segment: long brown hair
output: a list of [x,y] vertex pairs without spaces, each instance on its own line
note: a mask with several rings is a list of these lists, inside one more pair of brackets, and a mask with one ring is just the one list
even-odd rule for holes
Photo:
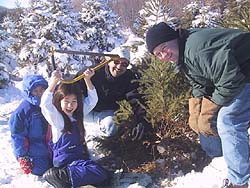
[[62,115],[64,120],[64,130],[63,128],[62,132],[71,132],[72,123],[70,119],[63,111],[61,107],[61,101],[65,96],[74,94],[77,98],[77,104],[78,104],[76,109],[73,113],[73,117],[76,119],[78,128],[80,132],[81,141],[83,144],[84,140],[85,130],[83,124],[83,95],[78,84],[62,84],[62,83],[58,85],[54,93],[53,98],[53,104]]

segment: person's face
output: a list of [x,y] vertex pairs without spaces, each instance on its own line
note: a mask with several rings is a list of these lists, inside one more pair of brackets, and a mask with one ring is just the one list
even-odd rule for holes
[[61,101],[61,107],[63,112],[69,116],[72,116],[73,112],[77,109],[78,104],[76,95],[72,94],[70,95],[68,95],[64,97]]
[[167,61],[173,63],[178,63],[179,55],[179,50],[178,43],[177,39],[172,40],[167,42],[165,42],[159,45],[153,50],[153,54],[161,60],[163,61]]
[[111,74],[113,77],[117,77],[125,73],[129,64],[129,61],[127,59],[123,58],[121,58],[121,59],[113,61],[108,64],[109,66],[109,70]]
[[45,90],[46,89],[42,86],[39,86],[34,89],[33,90],[31,93],[32,96],[39,97],[40,97],[40,99],[43,94]]

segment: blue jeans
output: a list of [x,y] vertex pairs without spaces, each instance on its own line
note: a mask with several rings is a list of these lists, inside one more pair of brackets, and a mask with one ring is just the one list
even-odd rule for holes
[[[220,135],[212,136],[206,136],[202,134],[199,135],[200,141],[200,143],[202,148],[206,153],[209,157],[214,158],[214,157],[218,157],[222,156],[222,147],[221,140],[219,136]],[[214,117],[212,121],[212,127],[217,133],[217,120],[218,112]]]
[[214,157],[218,157],[222,156],[222,147],[221,140],[219,136],[208,136],[208,137],[201,134],[199,135],[200,139],[200,143],[202,148],[206,153],[209,157],[214,158]]
[[218,113],[217,124],[218,133],[221,139],[222,145],[223,155],[225,160],[228,167],[228,178],[233,184],[237,184],[241,185],[246,183],[249,181],[250,175],[249,147],[248,135],[248,131],[250,119],[250,84],[246,84],[246,85],[239,95],[234,98],[232,102],[228,105],[221,108]]
[[103,139],[108,138],[115,135],[117,132],[117,126],[113,123],[114,111],[112,110],[105,110],[100,112],[92,111],[87,115],[84,118],[84,123],[86,134],[86,141],[88,141],[88,137],[93,138],[99,138]]

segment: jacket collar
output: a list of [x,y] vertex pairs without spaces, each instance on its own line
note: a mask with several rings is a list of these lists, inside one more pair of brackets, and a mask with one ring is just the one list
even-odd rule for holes
[[188,35],[188,30],[184,29],[178,29],[179,37],[178,41],[179,49],[179,59],[177,64],[175,68],[178,73],[183,67],[184,61],[184,56],[185,46]]

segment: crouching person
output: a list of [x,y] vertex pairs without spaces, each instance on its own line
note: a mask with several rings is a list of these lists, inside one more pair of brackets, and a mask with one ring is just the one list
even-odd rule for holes
[[[114,121],[115,112],[120,108],[118,102],[124,100],[128,101],[131,105],[133,109],[135,119],[134,125],[131,132],[132,140],[141,140],[144,135],[144,131],[146,132],[150,130],[151,128],[144,118],[145,114],[140,107],[136,102],[138,100],[142,104],[142,97],[139,95],[137,90],[139,86],[138,82],[134,82],[134,80],[138,80],[138,76],[133,71],[128,68],[130,64],[130,52],[128,47],[124,46],[120,46],[112,50],[110,54],[115,54],[119,55],[120,59],[114,59],[106,65],[100,69],[96,71],[94,76],[92,77],[92,81],[97,91],[98,99],[99,99],[95,107],[84,117],[84,122],[86,133],[85,139],[89,147],[89,151],[91,159],[96,160],[109,156],[106,152],[108,148],[100,147],[101,143],[105,140],[111,140],[118,135],[120,126],[117,125]],[[86,83],[81,79],[78,83],[83,91],[84,95],[86,95]]]
[[38,176],[42,176],[44,172],[50,168],[52,164],[52,161],[48,145],[50,138],[50,129],[46,120],[41,113],[40,102],[41,97],[48,85],[47,81],[43,77],[39,75],[28,75],[23,78],[22,87],[22,93],[24,100],[20,104],[17,109],[13,112],[9,121],[9,124],[14,152],[16,158],[20,164],[21,171],[26,174],[33,174]]
[[88,69],[84,72],[85,76],[84,80],[86,83],[88,91],[88,97],[82,98],[82,93],[77,84],[61,84],[57,85],[61,78],[61,72],[57,70],[53,72],[48,89],[45,92],[41,101],[41,106],[42,112],[47,120],[52,125],[52,137],[51,146],[53,153],[53,168],[49,169],[44,175],[45,180],[52,185],[57,188],[79,187],[85,185],[93,185],[95,186],[100,185],[107,181],[108,177],[108,171],[91,160],[83,158],[85,139],[84,140],[85,131],[83,124],[83,116],[91,111],[96,104],[98,99],[96,91],[90,79],[94,75],[94,71],[92,69]]

